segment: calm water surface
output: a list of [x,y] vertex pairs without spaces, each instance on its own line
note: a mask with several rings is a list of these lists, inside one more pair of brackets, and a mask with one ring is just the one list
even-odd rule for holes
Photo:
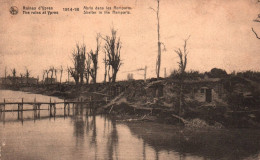
[[[256,160],[260,159],[260,129],[240,129],[218,130],[195,130],[168,125],[157,124],[148,122],[134,123],[123,123],[117,122],[105,116],[96,115],[85,108],[80,107],[76,109],[64,112],[63,105],[57,106],[56,113],[52,113],[48,110],[32,111],[25,111],[19,114],[15,111],[12,111],[0,114],[0,160],[28,160],[32,159],[47,160],[58,159],[62,160],[101,159],[131,159],[135,160],[142,159],[159,159],[163,160],[168,159],[202,160],[207,159],[235,159]],[[2,103],[4,98],[8,101],[21,101],[21,97],[25,101],[32,101],[36,98],[37,101],[50,101],[50,99],[57,102],[62,100],[52,97],[13,91],[0,91],[0,100]],[[7,107],[11,110],[17,110],[17,105]],[[41,105],[42,109],[47,109],[48,106]],[[25,109],[31,109],[31,106],[24,106]]]

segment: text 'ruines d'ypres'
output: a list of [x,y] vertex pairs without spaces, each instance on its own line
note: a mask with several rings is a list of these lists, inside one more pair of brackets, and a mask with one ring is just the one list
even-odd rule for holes
[[27,14],[38,15],[42,14],[43,15],[53,15],[57,14],[55,15],[59,14],[59,12],[54,10],[54,8],[52,7],[41,6],[37,7],[27,6],[23,6],[23,14]]

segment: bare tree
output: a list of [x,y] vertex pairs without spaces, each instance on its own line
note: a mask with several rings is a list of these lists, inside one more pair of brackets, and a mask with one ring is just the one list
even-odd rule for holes
[[49,72],[50,72],[48,68],[46,71],[45,69],[45,72],[47,76],[47,84],[49,84]]
[[52,85],[53,81],[53,76],[54,70],[55,70],[53,66],[52,67],[51,66],[49,70],[51,73],[51,79],[50,80]]
[[107,56],[105,51],[105,58],[102,60],[104,60],[105,68],[104,79],[104,83],[106,83],[107,73]]
[[86,80],[86,84],[89,84],[90,77],[90,73],[91,59],[89,53],[88,56],[86,59],[86,65],[85,69],[84,76]]
[[20,73],[20,82],[22,85],[23,81],[23,75],[24,74]]
[[28,81],[30,76],[30,72],[27,67],[25,68],[26,72],[25,74],[26,80],[27,85],[28,83]]
[[160,0],[156,0],[157,2],[157,7],[156,11],[155,9],[150,7],[150,9],[151,9],[156,13],[157,23],[157,30],[158,46],[158,54],[156,64],[156,68],[157,80],[160,76],[160,72],[161,60],[161,48],[160,33],[160,14],[159,16],[160,10]]
[[74,68],[69,67],[69,71],[71,75],[74,79],[77,85],[80,81],[80,84],[83,84],[84,80],[85,64],[86,66],[85,62],[86,58],[86,48],[85,44],[82,44],[82,46],[79,46],[79,44],[76,44],[76,50],[73,50],[72,56],[73,56],[72,60],[74,64]]
[[16,69],[14,68],[12,69],[11,70],[13,76],[12,81],[13,84],[15,84],[16,73]]
[[60,83],[61,85],[63,71],[63,67],[61,65],[60,72]]
[[68,75],[67,81],[69,85],[70,80],[69,80],[71,72],[70,74],[70,69],[67,65],[67,77]]
[[79,81],[79,73],[78,73],[76,69],[75,71],[75,69],[70,67],[69,69],[68,67],[68,71],[73,78],[74,78],[76,85],[78,85]]
[[185,71],[187,63],[187,57],[188,53],[187,48],[187,42],[190,36],[188,38],[184,40],[184,44],[183,49],[182,51],[180,48],[176,50],[175,51],[179,57],[180,58],[180,62],[178,62],[179,66],[180,75],[181,73],[182,75]]
[[46,71],[47,70],[43,70],[43,71],[42,84],[44,84],[45,77]]
[[55,68],[54,70],[55,80],[57,83],[57,69]]
[[183,92],[183,88],[184,78],[185,71],[187,64],[187,57],[188,53],[187,46],[187,42],[190,36],[188,38],[184,40],[184,43],[183,50],[179,48],[180,49],[175,50],[175,51],[179,57],[179,59],[180,59],[178,63],[179,65],[179,73],[180,77],[179,75],[180,84],[179,99],[179,110],[180,114],[182,114],[184,110],[183,105],[185,100]]
[[[120,67],[122,64],[120,54],[121,49],[122,45],[121,44],[120,37],[117,37],[117,32],[113,27],[111,30],[111,36],[107,36],[104,38],[103,38],[105,41],[105,46],[104,48],[108,57],[107,62],[108,66],[112,68],[112,82],[115,82],[116,80],[117,72],[118,72]],[[110,77],[110,74],[109,75]]]
[[14,78],[15,76],[16,78],[16,69],[14,67],[11,71]]
[[95,53],[91,50],[89,53],[89,56],[91,60],[93,65],[90,69],[90,76],[92,77],[93,83],[96,83],[97,74],[98,64],[98,56],[100,48],[99,36],[98,34],[96,38],[97,46]]
[[6,85],[7,73],[7,67],[5,67],[5,83]]

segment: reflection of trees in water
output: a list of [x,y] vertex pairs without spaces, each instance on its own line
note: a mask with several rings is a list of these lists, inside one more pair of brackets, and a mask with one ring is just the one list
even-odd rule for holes
[[[108,155],[107,159],[115,159],[113,158],[114,154],[117,160],[118,158],[117,148],[118,144],[118,134],[115,121],[112,121],[105,116],[101,116],[104,120],[104,127],[103,136],[107,137],[107,145],[106,143],[107,155]],[[86,134],[89,138],[90,137],[89,143],[91,147],[94,147],[95,151],[95,159],[97,159],[98,150],[97,139],[97,121],[95,113],[95,111],[90,111],[92,112],[85,112],[87,113],[91,113],[91,116],[86,114],[85,124],[86,130]]]
[[85,129],[84,131],[85,125],[85,121],[83,119],[83,114],[82,107],[78,107],[78,106],[74,108],[74,114],[72,118],[73,118],[74,126],[74,135],[76,138],[76,145],[78,145],[82,146],[84,142],[83,139],[84,141],[84,137]]
[[[91,138],[89,142],[90,144],[90,146],[94,146],[95,152],[95,159],[97,159],[97,154],[98,150],[97,145],[97,131],[96,120],[96,116],[95,112],[91,111],[88,109],[86,109],[86,134],[87,134],[89,138],[91,133]],[[91,116],[88,115],[91,113]],[[91,118],[91,122],[90,120]]]
[[110,121],[107,117],[107,116],[102,117],[104,118],[104,125],[103,136],[105,136],[108,130],[109,132],[110,129]]
[[111,122],[112,126],[110,134],[108,135],[107,144],[108,159],[110,160],[113,159],[113,158],[114,153],[117,160],[118,158],[118,153],[117,149],[118,145],[118,132],[116,127],[116,123],[113,119]]
[[185,158],[193,155],[210,159],[243,159],[259,154],[260,150],[260,139],[259,130],[252,129],[220,130],[222,131],[214,130],[209,131],[184,129],[178,128],[173,126],[172,129],[168,129],[164,130],[161,126],[152,127],[154,126],[152,124],[148,125],[142,124],[128,124],[129,127],[132,134],[142,138],[144,142],[143,147],[143,158],[146,158],[145,150],[145,146],[150,146],[153,148],[156,155],[156,159],[159,159],[159,153],[162,151],[173,151],[178,153],[180,159],[185,159]]

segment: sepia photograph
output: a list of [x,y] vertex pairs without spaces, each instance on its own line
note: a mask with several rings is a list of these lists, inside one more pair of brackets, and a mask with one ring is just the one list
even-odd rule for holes
[[0,160],[260,160],[260,0],[72,0],[0,0]]

